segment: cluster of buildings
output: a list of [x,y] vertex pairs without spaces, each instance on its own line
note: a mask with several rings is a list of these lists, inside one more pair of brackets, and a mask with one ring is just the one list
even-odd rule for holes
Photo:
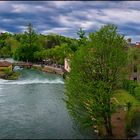
[[135,47],[140,49],[140,42],[132,43],[132,39],[130,38],[127,39],[128,47]]

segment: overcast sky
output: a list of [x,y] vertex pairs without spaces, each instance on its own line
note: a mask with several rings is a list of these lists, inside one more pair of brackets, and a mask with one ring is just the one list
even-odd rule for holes
[[40,33],[46,34],[51,33],[55,33],[72,37],[77,37],[76,31],[81,27],[85,30],[87,34],[91,31],[97,30],[103,25],[111,23],[112,24],[116,24],[120,33],[125,34],[126,38],[131,37],[133,42],[140,41],[140,1],[116,1],[112,2],[108,1],[0,1],[0,32],[8,31],[14,33],[22,32],[26,29],[26,25],[30,22],[32,23],[36,31]]

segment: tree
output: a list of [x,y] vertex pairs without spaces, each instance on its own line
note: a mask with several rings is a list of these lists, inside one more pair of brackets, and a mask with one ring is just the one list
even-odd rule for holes
[[0,36],[0,48],[7,46],[6,45],[6,40],[7,38],[12,36],[10,33],[6,32],[5,33],[1,33]]
[[16,50],[20,45],[19,41],[18,41],[13,37],[8,37],[6,40],[6,46],[8,46],[7,50],[8,49],[10,51],[11,55],[12,56]]
[[66,94],[67,98],[66,101],[69,111],[74,117],[77,121],[86,126],[90,126],[97,125],[99,130],[101,125],[104,127],[108,136],[112,136],[112,131],[111,116],[115,109],[114,104],[110,101],[117,87],[117,85],[121,79],[122,70],[126,63],[126,54],[125,50],[126,42],[123,36],[117,33],[117,27],[114,25],[105,25],[100,30],[95,33],[89,33],[89,43],[85,47],[81,47],[81,49],[76,52],[70,64],[71,68],[71,72],[70,72],[66,81]]
[[3,58],[10,57],[12,53],[11,52],[11,48],[9,44],[7,42],[8,39],[11,38],[12,35],[10,33],[6,32],[5,33],[1,33],[0,36],[0,57],[5,57]]
[[87,38],[85,34],[85,32],[81,27],[77,33],[78,37],[79,35],[79,41],[78,39],[79,45],[80,46],[86,46],[87,42]]
[[62,64],[64,64],[64,60],[67,56],[68,58],[70,54],[71,55],[73,52],[69,46],[65,43],[63,44],[60,45],[62,46],[56,46],[53,48],[47,50],[47,57],[52,59],[53,61],[54,62],[58,64],[64,65]]
[[85,32],[81,27],[78,32],[77,33],[77,34],[79,37],[81,39],[85,37]]
[[60,38],[59,40],[60,36],[56,34],[52,34],[52,33],[48,35],[47,34],[46,47],[49,48],[53,48],[58,45],[60,45]]
[[19,60],[25,61],[29,61],[33,62],[37,60],[34,58],[34,54],[36,51],[40,51],[42,49],[41,47],[37,33],[35,32],[31,23],[29,23],[27,27],[27,31],[24,32],[24,33],[20,39],[20,45],[21,43],[20,47],[17,48],[14,54],[14,59]]
[[47,54],[46,55],[46,50],[44,48],[43,50],[34,52],[34,57],[37,61],[41,61],[46,58]]

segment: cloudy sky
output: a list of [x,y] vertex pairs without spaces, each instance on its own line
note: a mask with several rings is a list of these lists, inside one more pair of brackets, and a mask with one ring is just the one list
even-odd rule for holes
[[30,22],[32,23],[36,31],[40,33],[46,34],[51,33],[55,33],[72,37],[77,37],[76,31],[81,27],[85,30],[87,34],[91,31],[95,31],[99,29],[103,25],[111,23],[112,24],[116,24],[120,33],[125,34],[126,38],[131,37],[133,42],[140,41],[140,1],[116,1],[112,2],[108,1],[0,1],[0,32],[8,31],[14,33],[22,32],[26,29],[26,25]]

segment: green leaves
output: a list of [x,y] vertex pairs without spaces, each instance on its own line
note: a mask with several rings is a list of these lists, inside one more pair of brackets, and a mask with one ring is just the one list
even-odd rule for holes
[[[123,36],[117,33],[117,27],[113,25],[105,25],[100,30],[95,33],[90,33],[89,38],[82,44],[87,46],[79,48],[74,55],[73,59],[71,59],[71,71],[66,80],[66,89],[67,103],[71,104],[71,107],[68,106],[68,108],[71,113],[76,119],[79,122],[87,125],[87,121],[91,126],[95,123],[99,125],[103,125],[106,124],[106,127],[110,127],[111,119],[111,115],[114,111],[114,104],[111,104],[111,99],[113,95],[114,90],[116,89],[118,84],[121,79],[122,70],[126,65],[126,61],[127,55],[125,51],[126,43]],[[80,38],[84,36],[84,32],[80,30],[79,34]],[[97,121],[92,121],[94,117]]]
[[36,52],[41,50],[42,49],[39,42],[38,38],[39,38],[37,34],[34,30],[32,25],[30,23],[27,27],[27,32],[26,30],[20,39],[20,45],[14,52],[13,56],[16,60],[29,61],[33,62],[40,59],[36,58],[36,56],[39,54],[36,54]]

